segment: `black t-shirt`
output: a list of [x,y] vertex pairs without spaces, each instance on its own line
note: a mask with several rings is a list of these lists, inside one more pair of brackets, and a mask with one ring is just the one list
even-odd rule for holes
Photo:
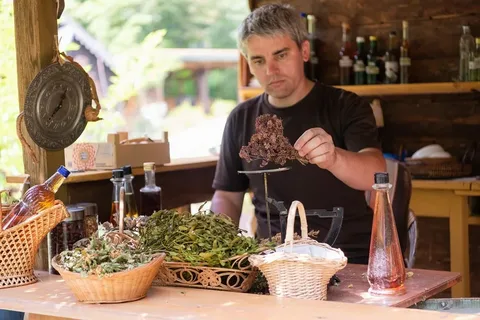
[[[268,237],[263,175],[239,174],[238,170],[260,170],[260,161],[247,162],[239,157],[240,148],[248,143],[255,130],[255,121],[258,116],[264,114],[274,114],[281,118],[284,126],[284,134],[292,145],[307,129],[320,127],[330,134],[336,147],[356,152],[365,148],[380,148],[375,120],[370,105],[353,93],[316,83],[311,91],[299,102],[289,108],[276,108],[268,102],[268,96],[264,93],[240,104],[232,111],[227,120],[223,135],[220,155],[213,184],[213,189],[226,191],[241,192],[250,189],[254,193],[253,202],[258,223],[257,235],[262,238]],[[294,199],[302,202],[306,209],[324,209],[331,210],[335,207],[344,207],[344,223],[334,246],[342,249],[348,257],[364,257],[368,256],[373,212],[366,202],[364,191],[355,190],[345,184],[328,171],[311,164],[303,165],[296,160],[287,162],[284,166],[290,166],[291,170],[268,175],[268,196],[278,201],[284,201],[287,210]],[[326,218],[308,217],[308,230],[320,230],[318,240],[323,241],[332,220]],[[270,209],[273,235],[280,232],[280,227],[278,211],[270,204]],[[276,168],[279,164],[269,164],[264,168]]]

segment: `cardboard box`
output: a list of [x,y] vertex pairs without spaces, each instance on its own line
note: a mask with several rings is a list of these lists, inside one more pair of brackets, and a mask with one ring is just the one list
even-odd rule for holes
[[130,165],[133,167],[142,167],[144,162],[153,162],[157,165],[162,165],[170,162],[170,154],[168,138],[168,133],[164,132],[163,140],[153,140],[149,138],[142,138],[128,139],[128,133],[124,132],[117,132],[119,133],[109,134],[105,143],[75,143],[68,147],[64,150],[65,158],[65,165],[69,170],[76,171],[99,170],[109,170],[121,167],[125,165]]

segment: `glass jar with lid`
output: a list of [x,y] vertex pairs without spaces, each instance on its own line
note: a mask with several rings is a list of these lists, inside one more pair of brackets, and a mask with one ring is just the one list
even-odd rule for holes
[[49,269],[50,273],[57,274],[59,273],[51,266],[51,261],[53,257],[65,250],[69,250],[73,249],[73,244],[81,239],[85,238],[84,218],[85,214],[84,208],[74,205],[69,205],[65,207],[71,216],[65,219],[49,232],[48,237]]

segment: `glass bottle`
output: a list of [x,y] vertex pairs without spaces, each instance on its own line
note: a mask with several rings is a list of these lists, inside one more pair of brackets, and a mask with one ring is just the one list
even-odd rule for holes
[[339,68],[340,66],[340,85],[351,85],[351,79],[353,60],[352,61],[353,54],[353,50],[352,45],[350,39],[350,26],[346,23],[342,23],[342,47],[340,53]]
[[396,32],[392,31],[389,35],[389,42],[388,49],[385,55],[385,83],[389,84],[393,84],[398,83],[399,77],[399,69],[397,49],[397,39]]
[[405,268],[396,227],[392,208],[389,196],[389,190],[393,187],[389,182],[388,173],[376,173],[374,177],[375,184],[373,186],[376,193],[373,222],[372,229],[367,277],[370,286],[369,293],[376,295],[400,295],[405,293],[404,283],[406,278]]
[[318,67],[319,61],[316,50],[316,19],[314,15],[307,15],[307,27],[308,37],[310,45],[310,55],[308,63],[306,65],[307,67],[306,74],[309,79],[313,81],[318,81]]
[[42,184],[37,185],[27,190],[20,201],[13,207],[9,213],[2,218],[2,231],[21,223],[41,211],[49,208],[54,205],[55,195],[58,190],[70,173],[70,171],[63,166],[60,166],[52,176]]
[[400,62],[399,60],[400,68],[400,83],[404,84],[409,83],[409,70],[411,63],[411,61],[409,55],[409,51],[408,28],[408,21],[404,21],[402,22],[403,32],[403,36],[402,43],[400,49]]
[[115,216],[117,215],[119,211],[120,189],[123,185],[124,181],[124,174],[123,169],[116,169],[112,171],[112,178],[109,180],[111,181],[113,185],[112,198],[111,206],[110,221],[114,226],[118,225],[117,221],[118,217]]
[[363,37],[357,37],[356,39],[357,47],[357,51],[354,57],[354,67],[353,65],[354,73],[354,77],[355,81],[354,81],[356,85],[362,85],[366,83],[365,76],[365,65],[366,61],[365,42],[365,38]]
[[377,79],[379,72],[379,68],[377,64],[377,55],[378,57],[377,48],[377,40],[376,36],[371,36],[369,37],[370,43],[370,49],[367,55],[367,63],[366,70],[367,80],[367,84],[375,84],[377,83]]
[[145,182],[145,186],[140,189],[140,211],[141,215],[150,216],[154,212],[158,211],[162,209],[162,191],[160,187],[156,185],[155,178],[155,162],[148,162],[144,164]]
[[124,173],[124,177],[125,199],[125,217],[135,218],[138,217],[138,212],[133,184],[134,177],[132,174],[132,169],[130,165],[127,165],[122,168]]
[[469,64],[471,60],[474,53],[474,48],[475,44],[473,36],[471,34],[470,27],[466,25],[462,26],[463,30],[463,34],[460,39],[459,46],[460,51],[459,74],[459,81],[469,81],[470,78],[469,73]]
[[470,77],[470,81],[480,81],[480,38],[475,38],[476,48],[474,53],[470,62],[471,66]]

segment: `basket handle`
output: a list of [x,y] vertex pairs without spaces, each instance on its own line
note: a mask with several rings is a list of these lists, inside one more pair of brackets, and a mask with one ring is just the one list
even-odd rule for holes
[[119,219],[118,224],[119,222],[119,230],[120,234],[123,234],[124,227],[125,203],[125,188],[123,187],[120,188],[119,202],[118,219]]
[[290,243],[292,246],[293,242],[293,239],[295,219],[297,209],[298,209],[301,222],[301,235],[302,239],[308,239],[308,227],[307,223],[306,214],[303,204],[299,201],[295,200],[292,203],[289,209],[288,215],[286,235],[285,240],[285,244]]

